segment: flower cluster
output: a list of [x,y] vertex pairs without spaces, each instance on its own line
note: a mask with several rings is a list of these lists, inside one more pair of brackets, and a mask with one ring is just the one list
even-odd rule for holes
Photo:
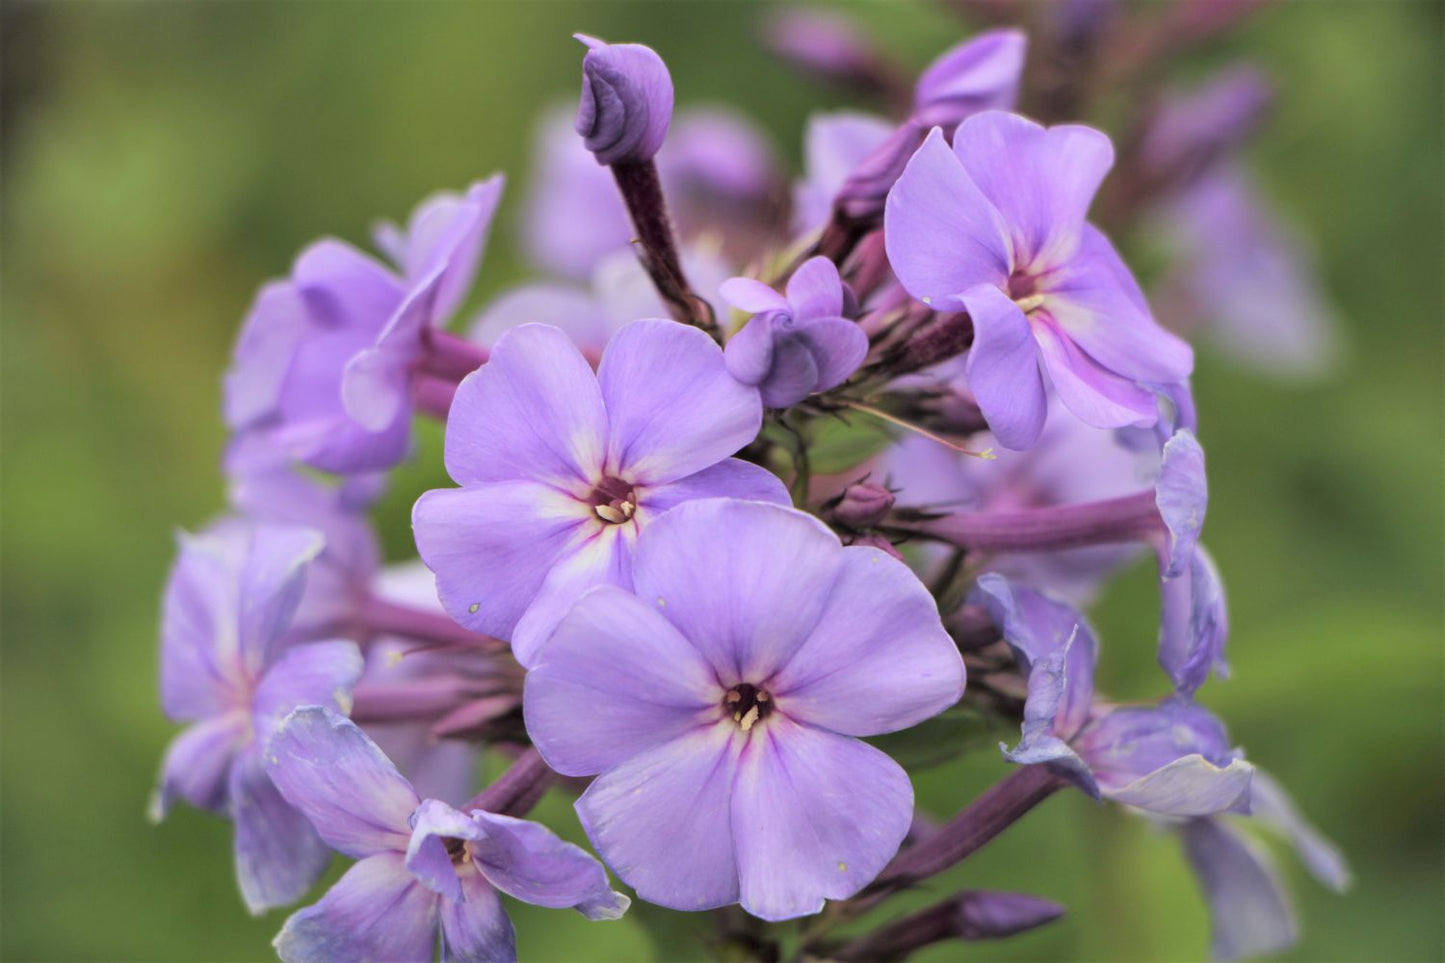
[[[892,961],[939,939],[996,939],[1056,920],[1063,908],[1034,895],[970,890],[860,935],[836,927],[964,859],[1057,790],[1072,786],[1176,830],[1212,907],[1216,956],[1232,958],[1284,948],[1297,928],[1272,867],[1239,829],[1281,830],[1322,882],[1346,886],[1344,862],[1194,697],[1226,668],[1227,615],[1220,575],[1200,541],[1209,496],[1190,381],[1195,355],[1183,336],[1217,311],[1231,320],[1207,328],[1262,363],[1316,361],[1290,350],[1320,323],[1299,261],[1245,199],[1232,154],[1258,112],[1260,80],[1251,73],[1143,114],[1121,158],[1105,132],[1063,121],[1083,106],[1025,82],[1029,33],[989,30],[947,51],[906,88],[898,67],[846,23],[797,12],[772,25],[777,52],[815,75],[905,107],[895,116],[822,114],[808,125],[805,174],[784,205],[784,179],[765,137],[739,116],[674,111],[672,77],[653,49],[581,36],[582,97],[571,129],[546,121],[523,241],[551,277],[498,295],[463,335],[444,328],[466,305],[504,189],[500,174],[422,202],[405,226],[382,225],[374,238],[388,264],[335,239],[316,242],[256,297],[224,383],[230,511],[197,535],[184,535],[165,595],[160,673],[165,713],[188,726],[167,752],[152,814],[159,820],[178,799],[232,820],[240,894],[253,913],[301,901],[336,852],[356,861],[327,893],[286,920],[274,945],[282,960],[512,960],[518,942],[499,895],[607,921],[629,907],[606,870],[643,901],[682,912],[720,910],[721,942],[751,959],[778,959],[787,936],[768,924],[822,913],[795,948],[800,957]],[[1006,759],[1020,768],[939,825],[916,808],[910,773],[870,739],[916,727],[958,705],[1022,728]],[[1079,608],[1143,547],[1158,563],[1162,702],[1121,706],[1094,692],[1097,638]],[[409,457],[417,417],[442,420],[449,487],[419,494],[411,516],[419,562],[384,567],[369,517],[390,469]],[[1091,209],[1113,230],[1154,215],[1190,241],[1161,287],[1155,309]],[[1038,31],[1049,42],[1105,54],[1119,14],[1099,3]],[[525,817],[551,788],[570,794],[593,855]],[[1247,272],[1275,312],[1239,315],[1224,294],[1231,271]],[[474,784],[483,745],[511,766],[485,788]],[[1238,249],[1248,243],[1282,251],[1264,266]],[[1221,217],[1249,242],[1213,234]]]

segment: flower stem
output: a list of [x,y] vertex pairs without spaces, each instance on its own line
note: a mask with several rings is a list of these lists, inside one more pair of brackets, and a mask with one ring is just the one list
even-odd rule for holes
[[643,265],[675,320],[696,326],[720,341],[720,334],[711,307],[692,290],[683,270],[655,163],[649,161],[614,164],[611,169],[635,228]]
[[998,552],[1045,551],[1148,540],[1165,529],[1157,508],[1155,492],[1151,490],[1108,500],[1003,513],[967,512],[928,518],[911,517],[905,512],[898,513],[882,527],[894,532],[924,535],[970,550]]
[[414,394],[416,406],[419,411],[441,422],[446,423],[457,388],[457,382],[453,379],[443,378],[423,371],[417,374],[414,380]]
[[496,814],[520,817],[531,811],[557,778],[534,747],[530,747],[521,753],[506,772],[464,806],[462,810],[480,809]]
[[477,650],[494,651],[506,651],[507,642],[466,629],[444,614],[422,610],[372,597],[361,604],[357,613],[358,626],[369,636],[388,635],[399,636],[417,641]]

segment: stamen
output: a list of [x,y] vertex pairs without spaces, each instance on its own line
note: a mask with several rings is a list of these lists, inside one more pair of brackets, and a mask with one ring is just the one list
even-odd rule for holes
[[594,488],[589,499],[598,518],[609,524],[621,524],[633,518],[637,508],[636,494],[631,484],[613,476],[605,476]]
[[770,693],[748,683],[742,683],[730,689],[724,696],[722,701],[725,709],[744,732],[749,732],[753,726],[770,715],[774,707]]

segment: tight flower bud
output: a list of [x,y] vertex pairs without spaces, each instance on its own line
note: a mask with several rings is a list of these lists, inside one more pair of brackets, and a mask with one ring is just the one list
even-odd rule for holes
[[851,529],[868,529],[880,522],[892,508],[895,500],[894,494],[883,486],[867,481],[848,486],[829,509],[828,518]]
[[635,44],[612,45],[578,33],[575,37],[590,48],[583,61],[583,82],[575,129],[601,165],[649,162],[660,148],[667,133],[673,110],[673,87],[667,67],[656,53],[646,46]]

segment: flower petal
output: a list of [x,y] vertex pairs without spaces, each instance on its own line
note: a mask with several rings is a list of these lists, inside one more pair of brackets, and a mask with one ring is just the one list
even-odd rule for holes
[[530,668],[557,624],[584,592],[599,585],[613,585],[630,589],[632,548],[636,538],[637,524],[605,525],[597,523],[593,533],[560,558],[548,574],[532,603],[517,624],[511,639],[513,655],[522,666]]
[[178,797],[194,807],[219,813],[226,810],[228,798],[228,777],[235,756],[245,745],[247,738],[245,713],[237,711],[204,719],[189,727],[171,742],[162,765],[161,779],[150,803],[149,817],[154,823],[162,820]]
[[811,516],[780,506],[718,498],[685,503],[661,516],[645,530],[635,551],[633,577],[637,596],[653,605],[700,651],[724,687],[747,681],[758,685],[783,666],[815,627],[844,561],[838,537]]
[[607,411],[589,365],[565,333],[548,325],[526,324],[508,331],[497,341],[486,364],[463,379],[456,392],[447,422],[445,457],[448,473],[459,485],[470,486],[499,481],[532,480],[566,484],[592,481],[601,465],[607,441]]
[[915,297],[942,304],[944,300],[981,284],[1003,287],[1012,269],[1011,253],[1000,214],[950,150],[940,129],[934,129],[911,159],[887,197],[885,212],[885,245],[889,261],[903,286]]
[[483,840],[471,847],[474,861],[489,882],[504,893],[529,904],[553,908],[574,908],[593,920],[618,919],[629,905],[628,899],[610,889],[606,872],[598,860],[576,845],[566,842],[538,823],[477,810],[473,815],[484,834]]
[[1095,428],[1117,428],[1132,425],[1153,425],[1158,417],[1158,407],[1153,393],[1134,382],[1106,369],[1087,355],[1051,321],[1042,318],[1031,325],[1041,358],[1060,400],[1080,420]]
[[462,878],[461,885],[463,898],[457,901],[445,900],[441,901],[442,963],[516,963],[515,931],[496,891],[479,873],[468,873]]
[[418,553],[436,575],[439,599],[453,619],[469,629],[508,639],[554,567],[576,547],[588,522],[585,506],[571,496],[538,482],[516,481],[426,492],[413,509],[413,527]]
[[356,863],[319,902],[290,916],[273,944],[283,963],[330,963],[340,960],[384,960],[388,963],[432,963],[437,939],[439,898],[414,880],[405,869],[401,853],[380,853]]
[[567,776],[593,775],[680,736],[716,713],[723,693],[710,668],[691,644],[646,600],[610,585],[587,591],[560,622],[525,681],[524,708],[527,730],[550,767]]
[[847,899],[873,880],[897,851],[913,820],[913,793],[907,775],[891,758],[863,742],[793,723],[777,713],[753,731],[740,760],[732,800],[732,832],[736,843],[742,907],[764,920],[783,920],[819,912],[827,899]]
[[843,548],[843,563],[824,608],[810,634],[775,677],[771,688],[778,710],[801,722],[851,736],[875,735],[905,729],[952,706],[963,694],[965,671],[959,652],[942,624],[933,597],[907,566],[880,550],[868,547]]
[[389,851],[402,852],[407,848],[409,818],[420,802],[411,786],[365,734],[349,720],[320,707],[305,707],[292,712],[265,748],[267,772],[286,801],[306,815],[329,846],[357,859]]
[[1182,830],[1185,851],[1208,901],[1211,924],[1211,956],[1216,961],[1228,961],[1272,955],[1294,944],[1298,937],[1298,924],[1277,872],[1266,854],[1217,819],[1191,819]]
[[1211,557],[1202,545],[1196,545],[1190,559],[1188,572],[1178,578],[1161,581],[1161,621],[1158,654],[1160,664],[1179,692],[1193,693],[1207,680],[1211,672],[1227,677],[1228,667],[1224,654],[1228,633],[1228,611],[1221,580]]
[[1208,501],[1208,493],[1204,452],[1191,430],[1181,428],[1163,445],[1162,462],[1156,485],[1156,503],[1170,536],[1167,564],[1162,574],[1165,579],[1181,576],[1191,564],[1196,544],[1203,527]]
[[817,256],[806,261],[795,270],[786,285],[787,301],[795,321],[805,321],[815,319],[841,316],[844,311],[843,284],[836,265],[829,257]]
[[819,375],[817,363],[807,343],[792,331],[783,332],[774,328],[772,362],[766,378],[759,386],[761,402],[766,408],[783,409],[798,403],[819,388]]
[[759,280],[746,277],[735,277],[727,280],[719,288],[720,296],[736,309],[755,315],[773,311],[790,312],[789,300],[768,285]]
[[253,750],[244,754],[231,771],[229,783],[230,813],[235,826],[234,849],[237,878],[246,906],[253,915],[295,902],[316,882],[330,861],[331,852],[304,815],[286,802],[265,772],[260,752]]
[[436,799],[427,799],[411,814],[412,831],[406,850],[405,865],[408,872],[429,889],[452,901],[462,899],[462,886],[444,842],[445,838],[476,840],[483,836],[483,830],[472,818]]
[[685,502],[702,498],[719,497],[766,502],[786,506],[791,506],[791,499],[782,481],[775,475],[763,467],[735,458],[729,458],[692,475],[639,493],[638,517],[647,517],[664,512]]
[[1061,125],[1047,129],[1016,114],[991,109],[968,118],[959,126],[953,141],[954,152],[974,184],[1001,214],[1013,246],[1014,264],[1039,269],[1055,266],[1075,252],[1093,196],[1113,163],[1113,149],[1108,137],[1097,130],[1077,125]]
[[724,351],[724,358],[727,369],[734,378],[745,385],[757,386],[763,383],[774,366],[774,351],[775,347],[773,315],[756,316],[728,339]]
[[817,368],[815,391],[825,391],[840,384],[855,372],[867,356],[870,344],[867,335],[857,323],[842,317],[821,317],[798,324],[796,336],[806,344]]
[[624,327],[609,344],[597,374],[610,424],[607,465],[631,483],[660,484],[680,479],[727,458],[754,439],[761,425],[762,409],[756,391],[737,382],[728,372],[720,349],[699,329],[669,321],[642,320]]
[[615,326],[615,318],[589,294],[562,285],[534,284],[511,289],[491,303],[476,320],[470,332],[470,339],[482,345],[492,345],[508,330],[530,322],[547,324],[561,329],[581,348],[602,352]]
[[1032,325],[1018,306],[996,287],[981,284],[968,290],[961,298],[973,321],[974,341],[967,356],[966,371],[969,385],[999,445],[1015,450],[1031,448],[1042,430],[1047,412],[1047,399],[1040,370],[1041,360]]
[[739,892],[730,802],[739,752],[744,741],[737,726],[727,723],[699,729],[634,757],[597,777],[575,805],[589,838],[612,870],[644,900],[669,908],[690,911],[710,909],[736,902]]
[[1287,837],[1311,875],[1322,884],[1337,892],[1345,892],[1352,884],[1351,872],[1340,850],[1306,820],[1282,786],[1269,774],[1261,770],[1256,770],[1251,789],[1251,815],[1259,821]]
[[1112,801],[1169,816],[1201,816],[1224,812],[1247,812],[1254,766],[1237,758],[1224,767],[1217,766],[1201,755],[1194,754],[1179,758],[1127,785],[1117,788],[1102,787],[1102,795]]
[[364,661],[355,643],[341,640],[294,645],[290,647],[263,677],[252,701],[252,712],[257,744],[263,746],[287,715],[301,705],[324,706],[344,715],[350,712],[352,690],[364,667]]

